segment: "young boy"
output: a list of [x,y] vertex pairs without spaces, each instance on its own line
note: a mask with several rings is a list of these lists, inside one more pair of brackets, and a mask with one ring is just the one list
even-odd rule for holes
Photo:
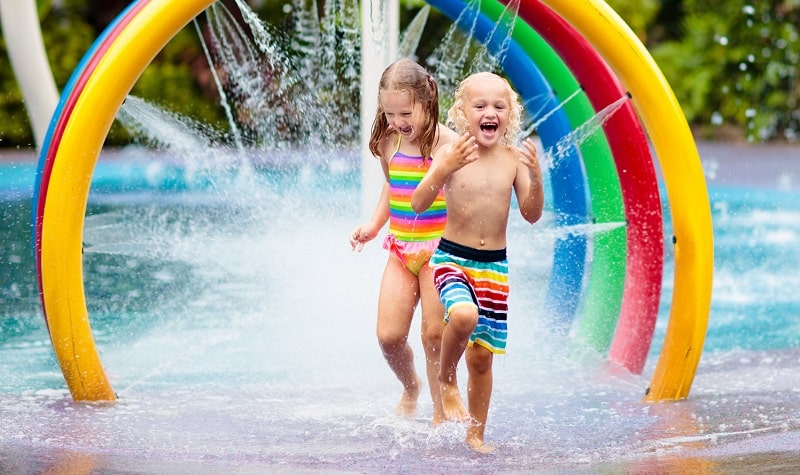
[[[513,189],[523,218],[533,224],[541,217],[544,201],[541,171],[533,141],[525,140],[519,149],[510,144],[519,131],[521,111],[518,96],[506,80],[492,73],[475,73],[462,81],[455,93],[455,101],[448,113],[448,119],[462,135],[457,141],[441,148],[434,156],[431,168],[412,195],[412,207],[418,214],[430,206],[440,189],[444,188],[448,212],[448,219],[441,241],[431,260],[436,288],[445,307],[445,328],[443,332],[439,380],[445,418],[470,421],[465,442],[481,453],[492,450],[483,442],[492,388],[492,355],[505,353],[508,282],[506,251],[506,234]],[[456,368],[464,353],[468,371],[468,412],[463,403],[456,382]]]

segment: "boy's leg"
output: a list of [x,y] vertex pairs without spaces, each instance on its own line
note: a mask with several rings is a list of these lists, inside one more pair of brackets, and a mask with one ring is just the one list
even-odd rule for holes
[[476,450],[485,451],[491,450],[484,443],[484,433],[492,391],[493,381],[492,365],[493,361],[493,353],[479,344],[475,344],[466,349],[466,361],[469,375],[468,386],[468,404],[471,417],[470,425],[467,430],[466,442]]
[[421,331],[422,346],[425,352],[427,377],[433,405],[433,424],[438,425],[446,420],[442,405],[439,381],[441,346],[442,341],[444,308],[439,298],[438,293],[434,285],[432,269],[428,265],[424,265],[419,274],[419,278],[422,322]]
[[397,257],[390,255],[383,275],[378,302],[377,335],[382,352],[388,364],[405,389],[396,409],[398,414],[408,417],[415,417],[421,382],[414,368],[413,351],[408,342],[408,336],[413,315],[419,296],[419,286],[416,276],[409,272]]
[[446,419],[465,421],[469,419],[469,414],[461,399],[457,384],[456,376],[458,363],[466,348],[470,336],[477,325],[478,317],[478,308],[470,305],[460,305],[450,309],[449,321],[443,330],[439,379],[443,408]]

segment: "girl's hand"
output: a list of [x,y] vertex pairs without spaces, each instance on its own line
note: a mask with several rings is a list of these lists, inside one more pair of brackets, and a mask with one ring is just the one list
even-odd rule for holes
[[365,244],[374,238],[376,234],[369,225],[361,225],[350,233],[349,240],[352,250],[360,252],[363,250]]

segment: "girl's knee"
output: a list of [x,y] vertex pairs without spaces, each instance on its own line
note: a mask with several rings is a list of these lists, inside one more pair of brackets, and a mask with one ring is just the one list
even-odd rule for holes
[[440,323],[439,325],[429,325],[422,329],[421,336],[423,347],[427,349],[437,349],[441,347],[441,343],[444,325]]
[[384,353],[389,353],[405,347],[407,342],[407,335],[401,334],[394,332],[381,332],[377,332],[377,337],[380,347]]

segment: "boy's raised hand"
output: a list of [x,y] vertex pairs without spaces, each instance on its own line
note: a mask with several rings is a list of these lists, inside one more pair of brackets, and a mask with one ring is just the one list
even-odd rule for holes
[[525,139],[522,143],[520,147],[518,147],[521,153],[520,160],[521,163],[531,170],[539,172],[540,170],[540,166],[536,147],[534,143],[531,139]]
[[440,167],[443,167],[450,173],[454,172],[473,162],[478,159],[477,146],[475,137],[468,133],[464,133],[444,151],[441,161]]
[[439,191],[445,184],[453,173],[478,159],[476,138],[466,133],[450,144],[443,146],[436,152],[429,170],[412,194],[411,205],[414,212],[421,213],[428,209],[435,199]]

